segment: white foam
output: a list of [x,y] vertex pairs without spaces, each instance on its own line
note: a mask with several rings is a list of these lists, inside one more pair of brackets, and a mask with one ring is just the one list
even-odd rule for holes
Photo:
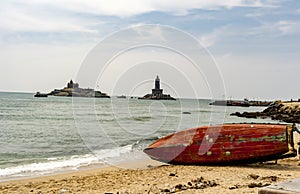
[[94,153],[97,157],[97,158],[101,160],[103,159],[103,160],[112,158],[116,158],[122,155],[123,154],[127,153],[132,151],[132,146],[134,145],[125,145],[127,146],[119,147],[114,149],[110,149],[95,151]]
[[70,158],[57,158],[57,161],[53,158],[52,158],[46,162],[35,163],[23,165],[1,169],[0,170],[0,177],[11,176],[18,176],[23,177],[21,176],[36,175],[41,175],[43,174],[55,172],[64,169],[68,168],[75,169],[81,166],[88,165],[95,163],[99,163],[99,162],[98,158],[90,154],[86,154],[88,155],[78,156],[73,156]]
[[132,145],[127,145],[127,146],[111,149],[102,150],[98,151],[93,154],[80,155],[76,155],[69,157],[56,157],[48,158],[46,162],[42,162],[23,165],[16,166],[14,167],[0,168],[0,178],[14,177],[18,177],[31,176],[40,175],[57,172],[65,170],[76,170],[81,167],[87,166],[93,164],[100,164],[107,159],[111,159],[115,157],[119,157],[127,153],[132,151]]

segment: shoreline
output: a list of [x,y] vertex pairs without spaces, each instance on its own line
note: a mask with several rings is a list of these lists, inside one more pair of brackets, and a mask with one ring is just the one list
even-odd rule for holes
[[[248,164],[231,166],[202,166],[170,165],[158,162],[151,159],[123,164],[125,168],[119,168],[115,166],[107,166],[100,168],[87,169],[74,172],[50,175],[25,179],[0,182],[0,193],[100,193],[127,193],[155,193],[173,191],[184,193],[195,193],[199,192],[210,193],[243,193],[256,193],[260,187],[288,180],[293,178],[300,177],[300,164],[298,158],[290,158],[277,161],[277,165],[272,161],[261,163]],[[136,169],[125,169],[131,167]]]
[[4,178],[0,178],[0,186],[2,184],[1,183],[19,181],[26,180],[44,178],[44,177],[61,176],[70,174],[74,174],[83,172],[87,172],[96,170],[100,170],[121,169],[144,169],[148,168],[149,165],[155,167],[153,166],[158,166],[163,164],[163,163],[149,159],[143,158],[139,159],[131,160],[126,161],[118,162],[114,164],[102,163],[102,162],[90,164],[86,166],[81,166],[75,169],[68,168],[42,174],[29,175],[19,176],[9,176]]

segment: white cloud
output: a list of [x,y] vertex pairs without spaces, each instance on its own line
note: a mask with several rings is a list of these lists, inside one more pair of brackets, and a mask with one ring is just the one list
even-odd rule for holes
[[85,32],[92,33],[97,32],[89,27],[97,22],[94,20],[87,22],[82,18],[78,17],[70,17],[70,15],[64,14],[60,14],[52,10],[48,10],[41,7],[37,7],[33,5],[27,6],[16,4],[16,5],[5,2],[0,2],[0,27],[1,31],[16,32]]
[[123,17],[136,15],[152,11],[157,11],[168,12],[176,14],[186,14],[189,10],[196,9],[211,9],[239,7],[259,7],[274,6],[274,2],[266,0],[226,0],[228,1],[220,0],[191,0],[187,3],[186,1],[178,0],[137,0],[112,0],[108,1],[104,0],[91,0],[87,1],[83,0],[46,0],[42,1],[36,0],[27,0],[26,2],[32,4],[49,5],[78,12],[98,14],[117,16]]
[[103,0],[31,0],[27,0],[22,2],[18,1],[0,1],[0,24],[1,30],[20,31],[68,31],[93,32],[89,26],[96,22],[94,17],[91,24],[91,18],[85,20],[78,15],[83,14],[101,16],[107,16],[128,17],[150,12],[155,11],[165,12],[176,15],[184,15],[188,14],[190,10],[197,9],[205,9],[207,10],[225,8],[229,9],[235,7],[263,7],[274,5],[267,0],[200,0],[189,0],[189,2],[178,0],[109,0],[111,1]]
[[276,22],[270,23],[264,23],[260,26],[252,29],[253,30],[249,31],[249,34],[254,35],[270,34],[278,36],[279,35],[286,35],[299,34],[300,32],[300,23],[299,21],[287,20],[281,20]]
[[265,13],[263,12],[255,12],[253,13],[249,13],[244,16],[251,18],[255,18],[259,17],[264,16]]
[[224,33],[228,30],[228,26],[225,26],[218,28],[212,31],[211,33],[201,36],[199,40],[201,44],[202,45],[206,48],[213,46],[215,43],[224,37],[226,33]]
[[274,28],[279,30],[282,34],[295,34],[300,33],[300,22],[298,21],[280,21],[274,24]]
[[26,31],[49,32],[60,31],[67,32],[96,32],[88,28],[74,20],[70,18],[61,18],[63,19],[55,18],[43,18],[36,16],[19,12],[13,13],[15,14],[3,13],[2,11],[2,15],[1,13],[3,19],[0,20],[0,24],[1,24],[0,28],[4,29],[8,31]]

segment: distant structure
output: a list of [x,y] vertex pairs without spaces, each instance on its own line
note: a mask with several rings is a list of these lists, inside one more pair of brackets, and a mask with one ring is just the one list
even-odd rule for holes
[[268,106],[273,102],[271,101],[256,101],[252,100],[250,101],[246,98],[243,100],[216,100],[212,102],[209,103],[209,105],[226,106],[240,106],[244,107],[255,106]]
[[36,97],[48,97],[48,94],[43,94],[39,92],[35,92],[37,93],[33,96]]
[[79,84],[78,83],[74,83],[72,80],[72,78],[68,84],[67,82],[67,88],[79,88]]
[[93,89],[88,89],[90,88],[84,89],[86,88],[80,88],[78,83],[76,83],[71,80],[67,84],[67,86],[62,89],[55,89],[49,93],[47,94],[42,94],[38,92],[35,95],[35,97],[46,97],[50,95],[54,96],[58,96],[75,97],[84,97],[103,98],[111,98],[105,93],[100,92],[102,91],[96,91]]
[[152,88],[152,94],[146,94],[145,96],[137,98],[139,99],[156,100],[176,100],[176,99],[172,97],[168,94],[163,94],[163,89],[160,89],[160,80],[158,74],[155,80],[155,86],[153,90]]

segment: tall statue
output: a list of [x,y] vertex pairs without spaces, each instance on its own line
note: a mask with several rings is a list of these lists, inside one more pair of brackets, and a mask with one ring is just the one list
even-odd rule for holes
[[159,91],[160,87],[160,80],[158,74],[155,80],[155,89],[158,89]]

